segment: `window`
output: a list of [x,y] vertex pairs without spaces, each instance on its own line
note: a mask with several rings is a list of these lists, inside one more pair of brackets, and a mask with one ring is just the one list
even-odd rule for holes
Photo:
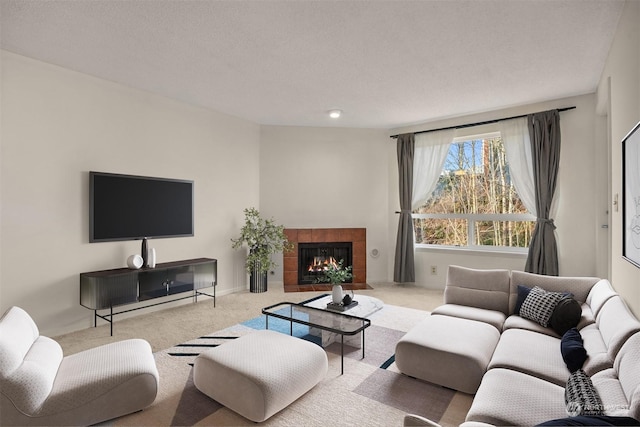
[[446,159],[435,189],[428,200],[412,213],[416,242],[416,246],[427,247],[431,245],[504,250],[516,252],[524,251],[529,245],[535,224],[535,217],[528,212],[519,197],[511,180],[505,149],[499,133],[463,140],[456,140],[450,145]]

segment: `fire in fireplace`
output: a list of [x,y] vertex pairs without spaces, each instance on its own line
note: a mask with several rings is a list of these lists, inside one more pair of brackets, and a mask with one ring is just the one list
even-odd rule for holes
[[[299,284],[311,284],[318,283],[330,265],[337,265],[341,261],[345,267],[352,265],[352,242],[324,242],[320,243],[298,243],[298,280]],[[350,279],[347,283],[351,283]]]

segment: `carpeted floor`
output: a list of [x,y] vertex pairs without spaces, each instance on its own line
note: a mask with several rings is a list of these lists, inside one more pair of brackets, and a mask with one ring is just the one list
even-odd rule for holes
[[[401,426],[404,414],[409,412],[423,415],[440,422],[444,426],[456,426],[463,422],[473,397],[400,375],[393,362],[393,354],[397,340],[442,301],[442,292],[415,287],[383,284],[358,292],[384,300],[385,307],[371,316],[372,326],[366,332],[366,357],[362,359],[360,349],[345,347],[345,373],[340,376],[340,348],[336,343],[326,348],[329,361],[329,370],[324,380],[294,403],[262,424],[272,426]],[[291,294],[277,288],[262,294],[239,293],[219,297],[215,308],[210,300],[154,312],[116,321],[113,338],[109,336],[107,324],[57,337],[66,355],[104,343],[132,337],[146,338],[153,346],[160,375],[160,391],[154,404],[145,410],[103,424],[117,426],[219,425],[231,426],[256,424],[226,409],[194,388],[191,374],[193,357],[202,351],[263,327],[263,319],[259,317],[260,308],[281,301],[299,302],[314,297],[309,293]],[[296,330],[293,335],[306,335],[305,330]],[[270,329],[277,328],[270,320]]]
[[[435,421],[456,425],[462,422],[466,412],[457,411],[461,400],[471,400],[468,396],[400,374],[393,363],[395,344],[406,332],[393,328],[410,326],[428,316],[429,312],[388,305],[371,316],[372,326],[366,330],[366,352],[363,360],[361,349],[345,346],[345,374],[340,376],[340,345],[336,342],[326,348],[329,360],[329,372],[323,381],[293,404],[262,424],[272,426],[325,426],[329,424],[336,426],[400,426],[405,413],[419,414]],[[234,413],[198,391],[193,384],[192,364],[197,354],[216,346],[224,345],[236,338],[264,328],[264,317],[260,316],[222,330],[216,331],[156,353],[156,360],[161,378],[160,393],[155,403],[144,411],[121,418],[109,424],[116,426],[134,425],[138,426],[157,425],[252,425],[256,424]],[[269,323],[270,329],[289,334],[289,322],[271,318]],[[294,330],[294,335],[313,341],[318,341],[309,335],[309,328],[299,324]]]

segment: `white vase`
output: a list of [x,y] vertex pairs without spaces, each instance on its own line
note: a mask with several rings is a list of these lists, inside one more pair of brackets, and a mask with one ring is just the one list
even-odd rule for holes
[[140,255],[134,254],[136,255],[132,255],[127,258],[127,266],[131,269],[138,269],[142,267],[143,265],[143,259]]
[[332,290],[332,302],[336,304],[338,304],[342,302],[343,298],[343,289],[341,285],[339,284],[334,284]]
[[155,248],[151,248],[149,249],[148,258],[148,262],[147,266],[150,268],[155,268],[156,264],[156,253]]

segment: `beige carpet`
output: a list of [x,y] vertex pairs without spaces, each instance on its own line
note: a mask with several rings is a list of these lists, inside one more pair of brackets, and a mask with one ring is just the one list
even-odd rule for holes
[[[385,308],[372,316],[373,326],[367,331],[367,355],[362,360],[360,350],[351,349],[345,358],[345,375],[340,375],[339,347],[335,345],[326,348],[330,364],[326,378],[311,391],[263,424],[277,426],[323,426],[327,425],[400,426],[405,413],[410,412],[431,416],[445,426],[458,425],[463,421],[471,402],[472,397],[400,375],[393,364],[384,369],[379,368],[391,355],[398,339],[442,301],[442,293],[413,286],[378,284],[372,289],[357,292],[379,298],[385,302]],[[109,422],[104,425],[255,425],[198,392],[192,384],[190,358],[170,355],[180,351],[193,352],[189,347],[178,349],[174,346],[179,343],[197,343],[200,336],[224,337],[209,342],[223,344],[229,336],[240,336],[254,330],[239,324],[259,315],[262,307],[284,300],[296,302],[312,298],[314,293],[284,293],[281,287],[271,287],[268,292],[260,294],[241,293],[218,297],[215,309],[211,299],[202,299],[196,304],[189,304],[115,321],[113,337],[109,337],[109,326],[88,329],[56,338],[68,354],[107,342],[133,337],[146,338],[153,346],[161,378],[160,391],[154,404],[144,411]]]

